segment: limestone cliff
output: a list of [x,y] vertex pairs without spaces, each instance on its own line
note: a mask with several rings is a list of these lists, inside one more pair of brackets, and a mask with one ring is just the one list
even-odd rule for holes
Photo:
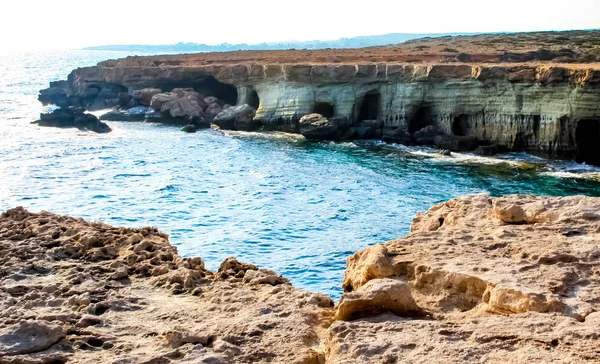
[[[101,63],[97,66],[74,70],[66,82],[52,84],[52,89],[43,91],[40,99],[46,103],[56,103],[56,98],[70,99],[89,108],[104,108],[128,102],[130,94],[137,90],[152,87],[169,90],[175,87],[190,87],[207,95],[213,95],[231,104],[248,104],[259,109],[254,120],[265,129],[298,132],[298,122],[301,117],[312,112],[343,119],[348,125],[356,125],[365,120],[381,120],[383,127],[378,137],[387,141],[406,142],[413,133],[431,124],[444,133],[459,136],[471,136],[509,150],[525,150],[555,157],[574,158],[596,164],[600,163],[599,139],[600,135],[600,70],[593,67],[528,64],[518,65],[454,64],[399,64],[394,62],[370,64],[298,64],[258,64],[248,61],[238,64],[198,65],[192,58],[160,57],[134,57]],[[55,90],[68,88],[68,96]]]

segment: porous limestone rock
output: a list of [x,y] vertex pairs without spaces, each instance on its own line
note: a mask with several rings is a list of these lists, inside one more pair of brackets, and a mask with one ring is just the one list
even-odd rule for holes
[[0,331],[0,361],[3,355],[13,356],[15,355],[35,353],[46,350],[58,342],[65,337],[65,333],[60,325],[49,323],[42,321],[21,321],[16,324]]
[[498,362],[507,363],[549,362],[597,363],[600,319],[600,199],[580,196],[556,197],[474,195],[453,199],[415,216],[409,236],[366,248],[349,257],[343,286],[345,293],[336,308],[329,297],[296,289],[287,280],[271,270],[229,258],[222,262],[217,273],[207,270],[202,258],[183,258],[156,227],[120,228],[44,212],[35,214],[18,207],[0,215],[0,347],[0,363],[188,362],[245,363],[265,362],[282,363]]
[[[344,283],[348,295],[361,291],[372,282],[394,280],[406,286],[416,305],[428,314],[424,318],[408,319],[409,314],[374,316],[349,323],[336,322],[329,328],[328,363],[355,363],[409,361],[421,361],[433,357],[440,360],[485,362],[506,361],[518,363],[533,361],[594,362],[598,354],[593,343],[600,338],[593,330],[600,308],[600,281],[597,276],[600,271],[600,199],[580,196],[550,198],[520,195],[492,198],[486,195],[474,195],[451,200],[433,207],[413,220],[410,234],[404,238],[367,248],[349,258]],[[343,317],[343,299],[338,308],[337,317]],[[406,298],[406,292],[397,296]]]
[[408,317],[423,315],[422,311],[415,302],[411,294],[411,289],[409,285],[401,281],[392,279],[385,278],[371,280],[357,290],[343,295],[337,308],[336,319],[347,321],[369,316],[374,316],[382,313],[389,312],[393,313],[399,316]]
[[15,208],[0,215],[0,315],[0,362],[5,363],[149,363],[187,362],[238,363],[272,362],[277,363],[322,363],[324,353],[320,346],[322,337],[333,316],[333,301],[327,297],[293,288],[286,279],[267,269],[262,269],[230,258],[223,262],[221,270],[216,274],[207,270],[201,258],[182,258],[169,243],[166,235],[151,226],[138,229],[121,228],[43,212],[36,215],[22,208]]

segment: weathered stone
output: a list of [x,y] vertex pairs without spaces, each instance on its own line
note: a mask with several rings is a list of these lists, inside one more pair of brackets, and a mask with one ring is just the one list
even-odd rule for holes
[[417,305],[411,294],[411,290],[409,285],[398,280],[390,279],[375,279],[369,281],[357,290],[343,295],[337,308],[336,319],[346,321],[357,319],[370,316],[375,316],[387,312],[406,317],[422,316],[423,312]]
[[105,123],[101,121],[94,115],[85,113],[83,108],[73,107],[66,108],[57,109],[50,113],[40,114],[40,120],[33,122],[35,124],[46,127],[75,128],[93,131],[97,133],[107,133],[111,131],[111,128]]
[[47,349],[58,342],[66,336],[61,326],[41,321],[22,321],[1,331],[0,332],[0,361],[2,355],[14,355],[34,353],[42,351]]
[[247,131],[255,129],[260,125],[254,122],[254,117],[256,113],[256,110],[247,104],[240,105],[226,108],[214,117],[213,123],[217,125],[222,129],[238,130]]
[[150,106],[152,101],[152,98],[157,94],[161,93],[162,91],[161,89],[157,88],[143,88],[145,89],[137,90],[133,91],[132,96],[133,99],[136,100],[137,104],[141,106]]
[[156,94],[151,98],[151,102],[150,106],[156,111],[161,111],[163,104],[171,102],[177,100],[178,96],[176,93],[158,93],[160,94]]
[[308,139],[321,140],[336,140],[340,138],[341,131],[338,125],[319,114],[313,113],[314,114],[309,114],[302,117],[299,122],[300,133]]

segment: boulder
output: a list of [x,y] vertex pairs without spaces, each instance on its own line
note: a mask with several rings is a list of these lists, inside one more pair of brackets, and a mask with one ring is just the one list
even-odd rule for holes
[[35,353],[46,350],[58,342],[66,336],[63,328],[59,325],[41,321],[22,321],[18,323],[0,331],[0,355],[17,355]]
[[336,140],[340,138],[340,130],[337,124],[327,119],[327,118],[320,114],[313,113],[304,116],[300,119],[299,126],[300,133],[307,139],[320,140]]
[[161,109],[162,113],[168,112],[171,116],[175,118],[180,117],[198,117],[203,116],[204,112],[201,106],[195,101],[190,98],[186,97],[182,97],[170,102],[163,103]]
[[152,98],[156,95],[162,92],[161,89],[155,88],[143,88],[145,89],[137,90],[133,91],[132,96],[133,99],[136,100],[137,105],[146,106],[150,106],[151,104]]
[[382,140],[389,143],[410,144],[412,141],[410,134],[403,128],[399,126],[384,126],[382,129]]
[[256,129],[259,125],[253,121],[256,113],[256,110],[247,104],[237,106],[230,107],[222,111],[213,118],[213,123],[223,129],[242,130],[251,130]]
[[446,149],[451,151],[455,151],[459,152],[463,151],[471,151],[475,150],[478,146],[479,142],[478,138],[473,136],[457,136],[441,134],[435,137],[433,141],[434,145],[441,149]]
[[412,317],[422,316],[423,312],[416,303],[411,294],[411,288],[407,283],[394,279],[385,278],[372,280],[367,283],[356,291],[344,294],[341,299],[336,312],[336,320],[348,321],[389,312],[399,316]]
[[99,133],[107,133],[111,131],[111,129],[108,125],[101,121],[95,116],[91,114],[87,114],[83,108],[75,107],[70,107],[66,108],[60,108],[48,113],[44,113],[40,115],[40,120],[32,122],[40,126],[50,127],[73,128],[85,129]]
[[212,96],[211,96],[204,98],[204,102],[208,105],[212,105],[210,104],[217,103],[219,101],[216,97]]
[[205,97],[204,95],[197,92],[190,88],[176,88],[171,91],[172,93],[176,93],[180,98],[188,98],[189,100],[194,102],[198,104],[203,110],[203,111],[208,107],[208,103],[204,102]]
[[384,245],[379,244],[358,252],[348,258],[343,285],[344,291],[349,292],[356,290],[371,280],[374,279],[389,277],[395,275],[396,271],[388,251]]
[[73,123],[74,127],[83,130],[88,130],[93,131],[97,133],[107,133],[113,130],[107,125],[107,124],[99,120],[95,115],[84,113],[74,113]]
[[151,98],[151,102],[150,105],[152,109],[157,111],[161,111],[163,104],[173,101],[177,100],[178,99],[178,95],[174,93],[169,92],[167,93],[162,93],[156,94]]
[[205,110],[206,118],[209,120],[213,120],[215,116],[216,116],[222,112],[222,107],[216,102],[212,102],[214,103],[209,104]]

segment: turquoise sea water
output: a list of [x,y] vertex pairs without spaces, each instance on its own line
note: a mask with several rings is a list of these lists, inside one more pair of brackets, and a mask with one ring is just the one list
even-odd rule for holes
[[171,242],[186,256],[200,256],[215,270],[223,259],[231,255],[260,266],[272,268],[290,278],[295,286],[339,297],[346,258],[358,249],[405,235],[416,212],[425,210],[435,203],[469,193],[488,192],[492,194],[529,193],[552,195],[583,194],[600,197],[600,169],[568,162],[553,162],[523,154],[502,155],[494,158],[483,158],[465,154],[441,158],[430,148],[412,148],[376,142],[312,143],[295,135],[272,133],[220,133],[209,130],[187,135],[175,127],[144,123],[111,122],[113,133],[101,135],[70,129],[42,128],[29,124],[43,108],[36,100],[38,90],[46,87],[49,81],[65,78],[71,69],[126,55],[119,52],[68,51],[62,52],[0,55],[0,211],[22,204],[33,211],[45,210],[113,224],[135,227],[153,225],[169,233]]

